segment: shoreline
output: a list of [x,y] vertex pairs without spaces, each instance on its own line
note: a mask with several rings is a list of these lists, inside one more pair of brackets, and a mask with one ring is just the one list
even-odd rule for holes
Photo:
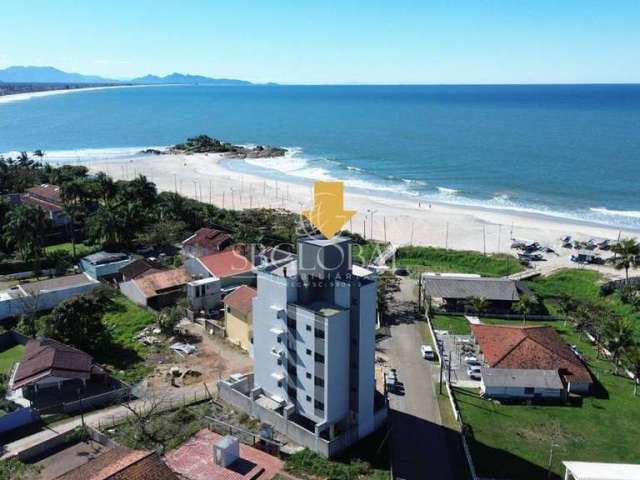
[[[435,202],[425,203],[392,197],[355,192],[346,188],[345,193],[345,208],[354,209],[358,212],[344,228],[369,238],[390,242],[396,245],[416,245],[494,253],[515,253],[510,248],[512,238],[538,242],[555,250],[558,255],[546,254],[544,262],[536,262],[535,268],[543,273],[565,267],[586,268],[569,261],[572,250],[561,248],[561,238],[568,234],[578,240],[587,240],[591,238],[616,240],[619,231],[624,236],[637,236],[637,231],[525,212],[518,212]],[[225,157],[221,154],[167,154],[138,156],[124,160],[108,160],[77,162],[93,172],[103,171],[116,179],[130,180],[141,173],[156,184],[158,191],[176,191],[187,197],[192,198],[224,208],[238,209],[255,208],[282,208],[298,213],[311,207],[313,195],[311,184],[305,185],[285,180],[276,180],[253,173],[239,173],[224,166]],[[621,278],[624,273],[607,266],[588,266],[615,278]],[[608,252],[601,252],[605,258]]]
[[29,99],[58,95],[81,92],[94,91],[109,89],[134,88],[157,86],[158,85],[135,85],[110,85],[106,86],[84,87],[61,89],[56,89],[40,91],[26,92],[4,95],[0,96],[0,104],[12,103],[18,101],[31,100]]

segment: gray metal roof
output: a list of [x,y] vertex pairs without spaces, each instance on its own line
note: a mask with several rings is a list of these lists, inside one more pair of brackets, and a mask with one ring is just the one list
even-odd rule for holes
[[528,387],[554,389],[563,389],[564,385],[557,370],[520,369],[501,369],[484,367],[481,371],[482,379],[485,386],[490,387],[515,387],[523,388]]
[[511,301],[515,301],[519,300],[519,294],[517,282],[511,279],[503,278],[480,278],[425,276],[423,280],[425,295],[435,298],[466,299],[472,297],[484,298],[488,300]]
[[91,264],[96,265],[110,263],[114,262],[121,261],[128,259],[129,257],[126,253],[118,252],[111,253],[111,252],[100,251],[93,254],[84,257],[84,259],[90,262]]
[[24,291],[31,295],[36,295],[42,292],[75,287],[83,285],[97,284],[98,282],[92,279],[83,273],[79,274],[58,277],[31,283],[23,283],[19,285]]

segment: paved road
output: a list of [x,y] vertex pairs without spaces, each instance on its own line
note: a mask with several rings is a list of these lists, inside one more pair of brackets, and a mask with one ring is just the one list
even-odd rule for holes
[[441,418],[433,381],[438,376],[438,368],[436,364],[422,359],[420,355],[420,346],[423,342],[420,332],[414,322],[413,304],[407,301],[413,296],[409,279],[403,279],[401,291],[395,296],[399,301],[394,307],[396,325],[390,326],[391,338],[384,341],[383,348],[387,349],[391,365],[397,369],[399,381],[404,383],[405,395],[390,395],[391,417],[391,454],[394,478],[408,480],[450,480],[455,479],[453,463],[459,460],[449,452],[449,437],[458,435],[441,426]]

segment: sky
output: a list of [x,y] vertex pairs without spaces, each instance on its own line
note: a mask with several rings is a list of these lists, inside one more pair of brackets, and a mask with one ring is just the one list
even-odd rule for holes
[[455,0],[451,1],[365,0],[172,0],[4,0],[0,13],[0,69],[12,65],[50,65],[64,70],[113,78],[130,78],[150,73],[163,75],[178,72],[255,81],[303,84],[400,84],[559,83],[640,82],[640,0],[502,0]]

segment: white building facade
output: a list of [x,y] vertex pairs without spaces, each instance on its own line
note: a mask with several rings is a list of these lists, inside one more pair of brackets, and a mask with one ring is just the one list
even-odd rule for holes
[[356,429],[360,439],[374,430],[376,296],[376,278],[374,273],[358,267],[355,274],[352,264],[350,238],[335,237],[330,239],[308,237],[298,240],[298,257],[283,265],[270,265],[257,271],[257,295],[253,302],[255,386],[273,400],[286,406],[300,422],[313,426],[317,432],[327,432],[329,438],[343,431]]

